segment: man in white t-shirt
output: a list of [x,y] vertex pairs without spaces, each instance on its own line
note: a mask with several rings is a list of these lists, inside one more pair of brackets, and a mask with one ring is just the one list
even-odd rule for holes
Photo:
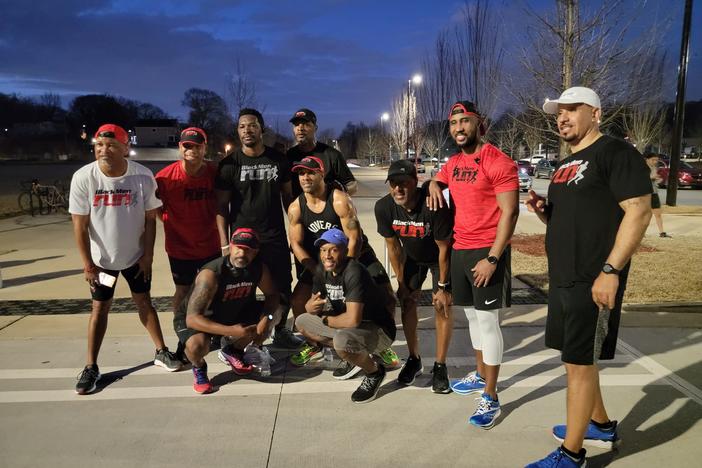
[[156,228],[156,218],[161,202],[155,195],[156,183],[151,170],[127,159],[129,151],[129,138],[125,129],[113,124],[105,124],[100,127],[93,138],[96,161],[81,168],[74,173],[71,183],[69,211],[72,215],[74,234],[84,266],[85,279],[89,283],[92,295],[92,309],[89,323],[87,364],[79,376],[75,391],[79,394],[88,394],[94,391],[100,378],[97,357],[105,334],[116,281],[120,272],[128,283],[141,320],[156,347],[155,364],[171,371],[179,370],[182,365],[165,345],[158,317],[152,304],[150,294],[151,274]]

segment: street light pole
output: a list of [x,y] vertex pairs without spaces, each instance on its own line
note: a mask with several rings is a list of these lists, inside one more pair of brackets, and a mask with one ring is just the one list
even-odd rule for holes
[[[384,124],[383,123],[388,120],[389,120],[389,114],[385,111],[380,117],[380,124],[381,136],[385,136]],[[390,162],[391,159],[391,145],[389,141],[389,151],[388,156]],[[380,162],[382,163],[382,157]]]
[[[406,159],[409,159],[410,135],[410,102],[412,83],[416,84],[420,84],[422,80],[422,75],[417,74],[412,77],[413,78],[408,80],[407,95],[407,104],[406,127]],[[415,155],[415,161],[416,159],[416,153]]]

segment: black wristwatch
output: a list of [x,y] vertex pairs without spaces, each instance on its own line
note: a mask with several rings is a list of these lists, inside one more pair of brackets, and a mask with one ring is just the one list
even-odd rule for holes
[[602,272],[606,274],[613,274],[618,275],[621,271],[615,268],[610,264],[606,262],[602,268]]
[[499,260],[498,257],[494,256],[489,256],[488,255],[487,260],[490,264],[496,265],[497,264]]

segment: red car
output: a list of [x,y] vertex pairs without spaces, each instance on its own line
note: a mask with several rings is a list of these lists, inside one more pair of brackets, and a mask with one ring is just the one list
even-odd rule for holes
[[[702,188],[702,169],[695,167],[684,161],[680,161],[678,171],[678,186],[681,187]],[[662,179],[659,183],[659,187],[666,187],[668,181],[669,171],[669,160],[658,160],[658,176]]]

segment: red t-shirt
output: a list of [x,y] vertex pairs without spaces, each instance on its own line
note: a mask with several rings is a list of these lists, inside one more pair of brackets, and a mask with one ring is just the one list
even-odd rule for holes
[[501,212],[497,203],[496,194],[511,191],[518,191],[519,183],[516,163],[498,149],[489,144],[484,144],[478,153],[467,155],[459,152],[451,157],[436,176],[436,180],[448,185],[452,201],[455,206],[454,239],[454,249],[474,249],[492,246],[496,237],[497,227]]
[[220,254],[219,238],[216,223],[216,199],[214,187],[214,180],[217,170],[215,165],[208,163],[200,176],[194,177],[187,175],[181,165],[181,161],[177,161],[158,172],[156,176],[159,197],[163,203],[163,216],[166,252],[171,257],[183,260],[203,259]]

